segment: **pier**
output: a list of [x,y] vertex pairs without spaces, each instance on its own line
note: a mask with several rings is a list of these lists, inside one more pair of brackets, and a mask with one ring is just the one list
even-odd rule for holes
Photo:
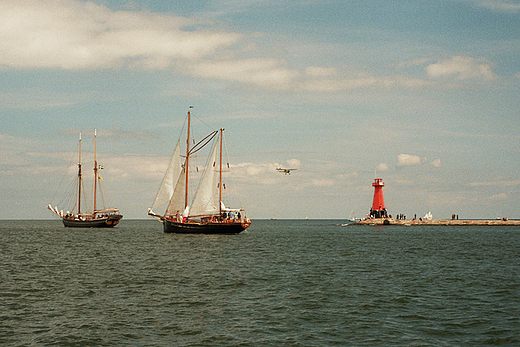
[[417,225],[424,226],[428,225],[437,226],[520,226],[520,220],[509,220],[505,219],[489,220],[459,220],[437,219],[425,220],[411,219],[405,220],[389,218],[374,218],[370,219],[366,219],[349,225],[400,225],[413,226]]
[[391,215],[388,214],[384,201],[383,193],[382,189],[384,185],[382,178],[376,178],[372,185],[374,188],[374,194],[372,206],[370,210],[370,214],[367,214],[367,218],[360,221],[349,224],[347,225],[393,225],[416,226],[414,225],[427,226],[429,225],[434,226],[520,226],[520,220],[508,220],[508,218],[484,220],[486,219],[465,219],[459,220],[457,215],[453,214],[451,219],[433,219],[430,211],[422,218],[406,219],[406,215],[398,215],[403,218],[393,219]]

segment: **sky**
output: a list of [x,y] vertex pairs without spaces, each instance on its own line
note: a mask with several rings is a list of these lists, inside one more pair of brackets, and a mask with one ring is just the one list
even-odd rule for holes
[[[152,0],[0,0],[0,219],[56,219],[46,206],[60,202],[60,191],[76,173],[78,135],[82,133],[84,156],[92,152],[93,129],[98,129],[98,162],[103,165],[104,197],[128,219],[146,218],[180,133],[189,106],[203,130],[225,128],[235,198],[250,218],[334,218],[363,217],[371,207],[374,177],[383,178],[385,203],[389,213],[422,216],[431,210],[434,218],[471,218],[520,217],[520,0],[242,0],[174,1]],[[276,167],[297,168],[289,176],[276,171]]]

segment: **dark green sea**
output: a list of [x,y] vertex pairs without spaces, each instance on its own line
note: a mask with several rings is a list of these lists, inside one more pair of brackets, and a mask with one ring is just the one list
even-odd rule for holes
[[342,226],[342,220],[255,220],[247,231],[238,235],[186,235],[164,234],[160,223],[153,221],[124,220],[114,229],[65,229],[59,221],[0,221],[0,346],[500,346],[520,346],[520,227],[370,226]]

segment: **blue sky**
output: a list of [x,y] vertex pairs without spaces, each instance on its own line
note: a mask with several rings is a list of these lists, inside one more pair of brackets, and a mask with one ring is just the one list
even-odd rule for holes
[[[435,218],[449,218],[453,212],[461,218],[520,217],[520,1],[466,0],[413,1],[375,0],[351,1],[265,1],[158,1],[0,0],[0,181],[0,218],[54,218],[45,205],[56,202],[64,177],[73,176],[78,133],[82,132],[87,155],[94,128],[98,129],[98,153],[103,169],[105,192],[110,202],[119,207],[126,218],[146,218],[181,128],[189,104],[206,129],[226,128],[232,170],[230,177],[250,218],[347,218],[352,212],[361,217],[371,208],[373,175],[383,178],[386,204],[390,214],[422,215],[431,210]],[[298,168],[289,177],[274,171],[278,166]]]

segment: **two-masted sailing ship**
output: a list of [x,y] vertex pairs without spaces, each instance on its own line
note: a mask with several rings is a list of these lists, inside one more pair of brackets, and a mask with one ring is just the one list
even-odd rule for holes
[[[218,234],[236,234],[241,232],[251,225],[251,221],[247,218],[244,210],[240,208],[236,209],[227,207],[222,200],[222,194],[225,187],[222,182],[223,165],[222,152],[223,135],[224,129],[217,130],[212,132],[191,147],[190,142],[191,117],[190,108],[187,117],[186,153],[182,157],[180,153],[181,140],[178,141],[169,165],[154,202],[148,210],[149,215],[163,222],[164,233]],[[189,201],[188,195],[190,180],[190,159],[194,158],[196,153],[206,147],[212,145],[208,160],[193,199]],[[166,206],[164,214],[156,214],[153,209]],[[229,169],[229,163],[225,166]]]
[[61,218],[66,228],[67,227],[96,228],[110,228],[115,227],[123,216],[122,216],[117,208],[108,208],[98,209],[97,202],[97,194],[101,178],[98,170],[103,168],[97,161],[97,130],[95,130],[94,139],[94,175],[93,210],[89,212],[82,210],[82,192],[84,191],[83,182],[83,178],[81,156],[81,133],[79,136],[79,154],[77,180],[76,193],[77,191],[77,200],[71,211],[63,212],[63,210],[58,210],[58,207],[53,207],[50,203],[47,208]]

